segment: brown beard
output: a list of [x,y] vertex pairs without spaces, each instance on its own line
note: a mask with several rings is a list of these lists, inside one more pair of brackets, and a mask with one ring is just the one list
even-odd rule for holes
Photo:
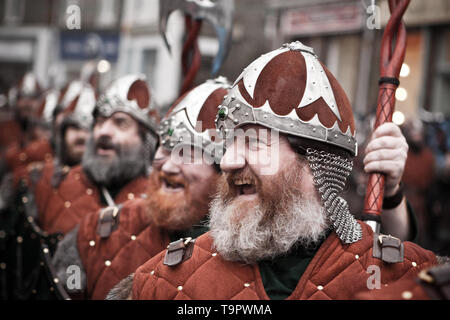
[[[191,195],[191,191],[189,187],[189,183],[182,177],[175,177],[168,175],[161,171],[153,171],[150,178],[150,182],[147,191],[148,197],[146,206],[148,215],[153,223],[157,226],[164,229],[172,231],[179,231],[189,228],[198,223],[206,216],[210,199],[210,195],[206,195],[195,201]],[[184,192],[168,193],[162,190],[163,178],[173,184],[179,184],[184,186]]]

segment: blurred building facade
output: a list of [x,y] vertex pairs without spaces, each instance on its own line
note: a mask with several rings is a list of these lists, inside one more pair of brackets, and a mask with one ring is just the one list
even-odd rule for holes
[[176,14],[172,16],[167,37],[174,43],[172,56],[164,46],[158,31],[158,0],[0,0],[0,84],[3,88],[16,83],[25,72],[30,70],[34,72],[45,87],[62,87],[69,81],[79,77],[81,68],[88,62],[93,61],[98,62],[98,71],[104,74],[99,85],[103,87],[114,78],[130,72],[146,74],[154,91],[155,100],[161,105],[171,103],[177,98],[180,67],[177,61],[183,28],[182,16]]

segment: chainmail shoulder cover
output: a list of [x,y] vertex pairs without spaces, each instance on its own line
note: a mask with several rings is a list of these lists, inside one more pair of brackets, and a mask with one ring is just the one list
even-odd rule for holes
[[308,148],[306,151],[306,156],[313,175],[314,181],[322,202],[329,218],[333,224],[333,228],[341,241],[346,244],[352,243],[356,242],[362,238],[362,231],[360,226],[353,215],[349,211],[348,202],[338,195],[344,188],[348,177],[352,169],[352,162],[335,154]]

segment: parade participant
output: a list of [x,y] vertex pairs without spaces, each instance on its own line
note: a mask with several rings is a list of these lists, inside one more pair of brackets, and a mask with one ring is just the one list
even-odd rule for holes
[[428,247],[431,234],[430,223],[432,215],[427,204],[429,200],[433,184],[435,181],[435,157],[431,148],[426,145],[425,140],[425,135],[423,123],[417,119],[407,121],[402,126],[402,131],[409,146],[408,155],[402,180],[405,193],[415,210],[420,227],[418,238],[418,243]]
[[85,85],[77,96],[70,102],[65,110],[60,113],[59,124],[53,126],[57,131],[53,134],[55,145],[55,155],[53,161],[45,163],[45,165],[35,166],[27,169],[29,173],[28,178],[33,183],[28,183],[27,208],[31,208],[30,202],[34,200],[37,212],[26,215],[36,217],[38,212],[44,212],[47,204],[47,202],[54,190],[56,190],[67,175],[72,167],[80,164],[84,153],[85,147],[93,122],[92,114],[96,101],[95,93],[90,86]]
[[[381,284],[387,284],[399,279],[413,277],[421,270],[437,263],[434,254],[412,243],[382,234],[374,239],[373,231],[366,223],[356,220],[349,211],[347,202],[339,196],[352,169],[352,159],[357,153],[353,115],[349,101],[340,85],[330,72],[318,59],[312,49],[298,42],[293,42],[261,56],[250,64],[237,79],[218,112],[217,127],[227,138],[227,149],[221,161],[221,168],[224,174],[219,181],[218,192],[210,207],[210,232],[199,237],[194,243],[185,241],[182,250],[187,256],[175,267],[164,263],[172,254],[170,248],[162,252],[137,269],[133,276],[132,299],[349,299],[357,292],[367,289],[368,271],[370,265],[381,269]],[[404,165],[407,147],[398,127],[392,124],[385,124],[376,129],[366,151],[365,171],[386,173],[385,196],[391,198],[389,221],[397,220],[396,226],[405,231],[408,216],[399,185]]]
[[38,221],[43,230],[49,233],[59,232],[64,234],[73,229],[84,215],[109,205],[120,204],[131,198],[138,197],[145,193],[148,177],[148,172],[157,141],[156,124],[149,115],[152,108],[150,90],[143,76],[128,75],[115,80],[98,99],[94,112],[94,124],[83,155],[81,166],[75,166],[46,201],[47,205],[39,212]]
[[23,264],[22,258],[31,256],[27,253],[23,254],[22,248],[25,237],[23,233],[25,217],[23,215],[24,204],[28,199],[26,191],[33,168],[41,168],[47,163],[52,163],[52,149],[49,142],[48,125],[48,116],[56,104],[55,97],[48,91],[42,91],[34,75],[28,72],[18,86],[17,98],[14,110],[18,123],[20,123],[21,133],[14,142],[10,144],[6,151],[5,160],[9,171],[3,176],[0,187],[1,192],[0,199],[0,250],[0,261],[2,265],[0,286],[3,297],[22,298],[26,281],[22,281],[23,270],[30,268],[28,264]]
[[[104,299],[112,287],[149,259],[167,247],[170,242],[181,238],[195,238],[207,230],[204,220],[208,210],[208,205],[215,192],[217,179],[220,171],[218,165],[223,149],[222,144],[215,140],[216,134],[214,121],[218,106],[222,101],[230,86],[224,77],[220,77],[213,80],[209,80],[193,89],[176,101],[159,126],[160,144],[153,163],[153,168],[147,188],[147,198],[129,201],[118,207],[110,207],[94,212],[83,218],[78,227],[67,235],[59,245],[53,259],[60,280],[65,284],[67,276],[66,271],[68,266],[75,264],[83,268],[83,285],[81,290],[86,298],[95,299]],[[201,156],[196,162],[195,155]],[[202,161],[208,157],[210,162]],[[192,155],[186,154],[194,150]]]
[[[59,234],[50,234],[42,230],[36,223],[36,219],[40,212],[44,212],[48,201],[57,190],[72,166],[80,163],[88,136],[93,122],[92,112],[95,106],[96,98],[93,90],[90,86],[86,85],[78,90],[79,94],[68,104],[60,114],[58,129],[53,135],[55,143],[55,155],[52,161],[32,163],[14,172],[15,179],[19,175],[20,181],[13,201],[9,206],[8,219],[9,223],[4,223],[5,227],[11,226],[15,229],[10,230],[1,228],[9,237],[14,236],[18,241],[7,241],[8,246],[2,255],[3,265],[8,267],[8,273],[6,278],[17,279],[1,285],[8,287],[9,295],[20,300],[29,298],[44,299],[52,297],[49,287],[42,286],[48,277],[41,265],[44,261],[39,253],[43,244],[48,245],[48,249],[53,252],[57,242],[63,236]],[[42,105],[39,118],[48,128],[52,121],[54,129],[56,121],[45,115],[51,115],[53,110],[47,110],[47,106]],[[64,95],[68,97],[68,92]]]
[[[1,128],[8,128],[8,131],[2,129],[2,141],[7,140],[13,142],[21,141],[24,137],[22,136],[27,130],[29,126],[31,117],[38,107],[40,101],[40,97],[43,91],[35,75],[31,72],[27,72],[20,80],[18,84],[10,89],[8,96],[11,110],[13,113],[13,119],[7,123],[3,124]],[[21,132],[17,135],[14,135],[14,139],[7,139],[12,133],[17,131]]]
[[[44,111],[52,108],[52,102],[47,93],[42,90],[35,76],[31,73],[27,73],[18,84],[15,95],[13,93],[15,103],[13,106],[14,120],[2,125],[6,129],[5,134],[10,134],[14,136],[14,141],[9,143],[0,164],[1,177],[0,190],[2,191],[0,195],[0,210],[8,209],[12,204],[23,178],[27,178],[28,168],[34,166],[42,166],[43,164],[52,160],[52,150],[48,140],[48,135],[42,118]],[[15,132],[14,127],[20,128]]]
[[5,151],[11,143],[15,142],[21,139],[21,128],[19,123],[16,118],[16,113],[15,108],[17,91],[18,89],[16,85],[13,85],[8,91],[6,96],[7,98],[7,103],[6,107],[2,108],[1,113],[0,140],[0,153],[3,157]]
[[43,91],[36,78],[32,73],[26,73],[18,85],[17,90],[16,101],[13,110],[15,117],[15,121],[18,125],[20,129],[20,133],[9,145],[5,152],[4,158],[7,168],[11,172],[29,164],[33,162],[42,162],[51,158],[51,148],[48,142],[47,136],[43,130],[39,130],[35,124],[40,112],[40,106],[45,105],[46,97],[43,96]]

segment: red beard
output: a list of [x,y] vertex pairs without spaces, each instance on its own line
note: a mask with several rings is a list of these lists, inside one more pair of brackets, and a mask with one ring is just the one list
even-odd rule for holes
[[[218,181],[218,193],[224,204],[236,201],[236,197],[240,194],[232,181],[250,179],[254,184],[255,191],[258,195],[257,200],[253,201],[246,201],[238,205],[236,214],[233,218],[239,220],[240,216],[246,214],[253,208],[258,205],[262,207],[267,214],[262,221],[263,223],[268,222],[273,220],[274,216],[279,210],[277,209],[283,196],[282,190],[288,186],[285,186],[284,171],[275,176],[271,176],[266,179],[261,179],[248,167],[231,173],[224,174]],[[294,168],[290,168],[285,170],[298,170],[300,166],[296,164]],[[292,185],[291,189],[296,189],[296,187]]]
[[[151,175],[150,182],[148,187],[147,212],[153,223],[159,227],[168,230],[184,230],[201,221],[207,215],[210,196],[205,195],[198,200],[194,200],[191,194],[188,182],[182,177],[175,177],[168,175],[161,171],[154,171]],[[163,183],[164,180],[172,185],[183,185],[183,191],[170,193],[163,190]]]

